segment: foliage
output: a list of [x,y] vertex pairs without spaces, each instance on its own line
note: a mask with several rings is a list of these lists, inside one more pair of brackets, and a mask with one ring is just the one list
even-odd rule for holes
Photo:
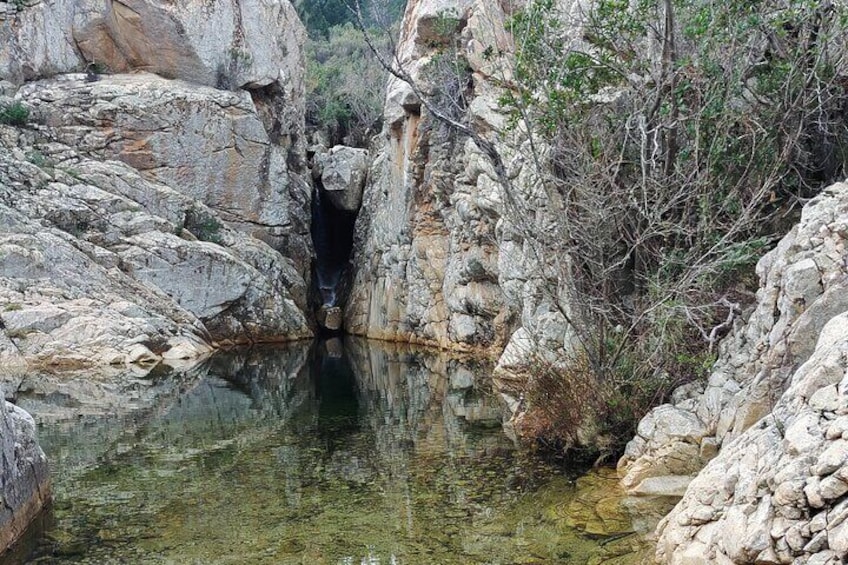
[[210,242],[220,245],[225,244],[221,231],[224,226],[218,219],[207,211],[198,209],[188,209],[185,214],[185,218],[183,228],[192,233],[198,240]]
[[377,128],[382,113],[385,73],[371,55],[370,51],[361,34],[357,32],[352,23],[328,29],[328,39],[310,40],[307,45],[307,122],[310,126],[326,131],[332,144],[343,143],[355,146],[365,146]]
[[[772,239],[773,219],[843,174],[848,141],[845,125],[847,71],[842,40],[848,19],[844,6],[820,0],[722,0],[708,3],[685,0],[599,0],[576,23],[557,13],[553,0],[534,0],[510,22],[517,49],[513,80],[504,80],[503,106],[510,114],[512,131],[527,136],[536,174],[545,193],[551,229],[523,233],[532,242],[551,296],[579,335],[579,361],[567,357],[555,372],[565,382],[590,380],[596,393],[586,397],[602,423],[619,428],[607,418],[625,405],[631,423],[673,386],[704,374],[717,339],[728,331],[746,296],[733,283],[750,270]],[[529,227],[539,210],[522,201],[517,188],[507,181],[502,188],[513,195],[504,202]],[[557,386],[546,378],[536,379],[537,407],[552,402],[548,390],[560,390],[567,401],[575,384]],[[608,431],[625,439],[633,429]]]
[[28,108],[19,102],[15,102],[7,104],[0,104],[0,124],[16,126],[21,126],[26,125],[29,119],[30,115]]
[[[346,25],[354,22],[354,16],[351,9],[353,2],[349,0],[296,0],[295,6],[300,17],[307,28],[310,38],[316,40],[329,39],[332,28]],[[361,3],[362,12],[366,17],[366,23],[369,27],[376,26],[390,25],[400,19],[406,4],[406,0],[371,0]]]

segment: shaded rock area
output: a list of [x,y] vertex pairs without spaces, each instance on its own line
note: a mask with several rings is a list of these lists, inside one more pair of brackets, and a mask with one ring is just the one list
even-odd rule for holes
[[844,419],[848,413],[848,348],[848,185],[840,183],[826,189],[804,207],[799,224],[757,265],[761,283],[756,307],[721,345],[719,358],[704,389],[693,384],[675,392],[672,404],[657,407],[642,421],[619,466],[624,486],[634,494],[658,493],[683,495],[683,499],[659,527],[658,561],[672,563],[838,563],[848,557],[848,506],[848,455]]
[[369,152],[364,149],[338,145],[328,149],[325,145],[318,143],[309,148],[311,172],[314,185],[312,204],[312,240],[315,251],[313,282],[317,321],[320,328],[330,333],[340,332],[344,326],[343,310],[350,288],[351,255],[354,241],[354,226],[362,201],[362,196],[370,164]]
[[0,398],[0,549],[4,549],[14,542],[23,534],[30,523],[50,500],[50,484],[46,458],[35,438],[35,423],[29,414],[20,408]]

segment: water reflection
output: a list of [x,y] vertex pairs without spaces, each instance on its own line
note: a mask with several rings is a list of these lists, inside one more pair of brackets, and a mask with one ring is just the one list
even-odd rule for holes
[[[72,409],[57,411],[52,403],[58,396],[46,385],[23,387],[19,400],[43,423],[39,437],[52,463],[56,497],[53,525],[41,539],[32,558],[39,563],[586,563],[601,550],[597,542],[566,527],[545,509],[560,507],[573,494],[573,483],[516,449],[499,428],[504,409],[485,386],[491,368],[472,359],[451,359],[434,352],[355,340],[337,341],[230,352],[214,357],[186,372],[140,377],[134,386],[142,400],[118,410],[110,399],[99,416],[94,401],[86,401],[86,419],[70,418]],[[64,383],[63,405],[83,404]],[[109,390],[126,388],[126,377],[116,377]]]

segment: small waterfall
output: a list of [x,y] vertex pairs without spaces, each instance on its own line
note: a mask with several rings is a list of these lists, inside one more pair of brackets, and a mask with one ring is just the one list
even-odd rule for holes
[[[340,309],[343,305],[344,294],[343,288],[353,242],[353,232],[356,214],[335,208],[329,200],[324,197],[320,181],[316,181],[312,199],[311,214],[312,219],[311,234],[316,256],[314,272],[317,295],[319,302],[319,313],[325,313],[331,309]],[[327,329],[335,330],[340,329],[340,317],[338,324],[326,324],[319,319],[320,324]]]

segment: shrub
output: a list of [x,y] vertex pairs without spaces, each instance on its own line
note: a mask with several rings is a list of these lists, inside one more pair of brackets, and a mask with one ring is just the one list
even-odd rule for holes
[[343,143],[355,146],[365,146],[378,127],[381,115],[386,74],[371,54],[369,48],[361,34],[350,24],[327,29],[328,39],[309,40],[306,51],[307,59],[307,122],[309,126],[325,131],[333,144]]
[[[535,0],[511,21],[517,47],[514,79],[506,80],[502,106],[510,114],[513,133],[532,132],[530,155],[546,205],[529,204],[515,187],[505,183],[505,206],[539,259],[539,278],[551,282],[547,292],[579,336],[580,364],[570,359],[570,351],[556,369],[546,371],[530,393],[531,403],[545,417],[551,402],[558,413],[585,408],[605,426],[623,430],[613,434],[626,439],[629,426],[675,385],[704,375],[711,362],[716,340],[727,333],[749,294],[736,288],[775,237],[775,219],[844,174],[848,146],[845,48],[843,44],[848,9],[832,3],[806,0],[721,0],[716,2],[597,0],[578,25],[557,12],[553,0]],[[546,232],[525,228],[535,224],[527,212],[548,218]],[[572,393],[593,382],[593,399],[586,403]]]
[[179,232],[177,235],[184,229],[190,231],[198,240],[211,242],[221,246],[225,244],[221,231],[224,226],[218,219],[207,212],[202,210],[191,209],[186,211],[185,220],[184,225],[182,229],[178,228]]
[[27,125],[30,115],[28,108],[19,102],[14,102],[9,104],[0,104],[0,123],[7,125],[18,126]]

